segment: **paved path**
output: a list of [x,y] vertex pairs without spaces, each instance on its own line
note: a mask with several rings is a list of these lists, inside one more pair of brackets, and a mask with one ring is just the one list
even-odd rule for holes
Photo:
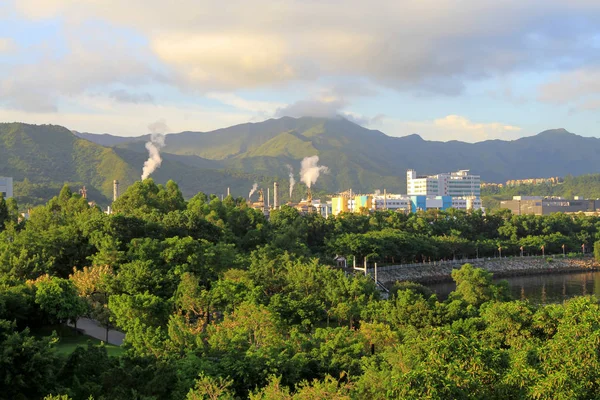
[[[98,339],[104,341],[106,340],[106,328],[102,326],[94,320],[87,318],[80,318],[77,322],[77,328],[87,335]],[[125,334],[121,332],[114,330],[109,330],[108,339],[108,343],[119,346],[123,343],[123,341]],[[68,325],[72,326],[71,324]]]

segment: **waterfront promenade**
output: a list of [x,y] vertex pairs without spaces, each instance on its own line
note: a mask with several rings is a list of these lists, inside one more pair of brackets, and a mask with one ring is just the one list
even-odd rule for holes
[[[458,269],[467,262],[476,267],[482,268],[493,273],[495,277],[501,277],[566,272],[583,271],[600,269],[600,265],[590,256],[575,258],[564,257],[559,255],[542,257],[540,256],[520,257],[490,258],[467,259],[410,264],[381,266],[377,268],[377,281],[388,284],[398,281],[411,281],[423,283],[439,282],[451,279],[451,273],[453,269]],[[370,267],[367,271],[372,277],[375,273],[374,268]]]

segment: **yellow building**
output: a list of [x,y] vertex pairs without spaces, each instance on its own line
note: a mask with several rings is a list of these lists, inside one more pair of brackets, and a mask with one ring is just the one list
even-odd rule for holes
[[338,215],[344,212],[353,212],[358,213],[364,210],[373,210],[373,196],[369,195],[359,195],[352,198],[345,196],[332,197],[332,215]]
[[347,212],[349,211],[348,204],[348,198],[344,196],[341,196],[337,197],[333,197],[332,200],[332,214],[334,215],[338,215],[343,212]]

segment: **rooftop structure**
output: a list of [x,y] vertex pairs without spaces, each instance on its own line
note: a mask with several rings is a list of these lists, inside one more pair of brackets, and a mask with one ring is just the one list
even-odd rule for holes
[[468,170],[460,170],[456,172],[444,173],[428,176],[423,175],[421,176],[417,175],[416,171],[411,169],[407,171],[407,195],[412,196],[422,195],[429,196],[444,196],[459,197],[472,196],[479,197],[481,189],[480,179],[480,175],[470,175]]
[[566,199],[559,197],[523,196],[514,196],[512,200],[501,201],[500,206],[509,210],[516,215],[532,214],[537,215],[546,215],[557,212],[569,213],[590,212],[600,212],[600,200],[587,200],[577,196],[573,199]]

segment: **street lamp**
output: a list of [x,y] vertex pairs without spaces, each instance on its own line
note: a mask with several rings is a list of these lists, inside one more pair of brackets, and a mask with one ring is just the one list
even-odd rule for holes
[[501,252],[502,248],[501,246],[498,248],[499,252],[499,257],[502,258]]
[[545,248],[543,244],[541,247],[542,253],[542,257],[546,256],[545,255]]
[[563,255],[563,259],[565,256],[565,244],[562,245]]

